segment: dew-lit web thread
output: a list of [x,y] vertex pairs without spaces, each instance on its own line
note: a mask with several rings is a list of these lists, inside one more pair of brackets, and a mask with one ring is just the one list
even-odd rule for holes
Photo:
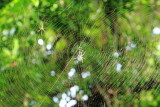
[[[54,86],[57,82],[64,72],[66,67],[64,69],[60,74],[60,75],[57,80],[51,88],[51,89],[55,87]],[[67,63],[66,66],[68,65],[70,61],[72,61],[73,58],[76,53],[74,52],[73,56],[71,58]],[[42,100],[42,102],[38,105],[41,105],[42,104],[44,100]]]
[[[19,74],[19,71],[16,71],[16,70],[5,70],[5,71],[3,71],[4,73],[2,74],[5,80],[7,81],[7,83],[10,83],[5,85],[7,85],[7,87],[9,87],[12,88],[12,90],[14,90],[15,93],[21,93],[21,94],[24,93],[22,92],[24,89],[22,87],[20,87],[22,85],[17,83],[21,83],[21,81],[20,78],[17,78],[15,82],[16,82],[15,85],[17,87],[18,86],[21,90],[16,90],[16,88],[12,86],[14,86],[14,84],[12,83],[12,80],[8,77],[8,75],[11,75],[14,78],[18,76],[18,77],[21,76],[21,74]],[[14,98],[15,96],[14,97],[12,96],[14,99],[11,99],[16,101],[19,102],[19,99]],[[13,38],[12,38],[13,36],[12,37],[8,37],[8,39],[10,39],[11,40],[12,39],[13,40]],[[13,74],[13,71],[14,73],[18,73],[18,75],[15,75]],[[9,101],[10,99],[5,99],[5,101]],[[25,31],[23,33],[27,33]],[[10,93],[12,95],[13,93]],[[10,84],[11,82],[12,84]],[[4,91],[4,90],[1,90]],[[13,26],[12,26],[13,27]],[[12,44],[12,43],[11,44]],[[9,45],[10,46],[10,45]],[[14,77],[13,76],[14,76]],[[6,77],[7,77],[7,78]],[[18,84],[18,85],[17,84]],[[18,92],[19,91],[19,92]]]
[[[61,72],[64,73],[64,71]],[[59,79],[61,77],[60,75]],[[98,75],[97,78],[99,77]],[[113,63],[112,65],[114,65]],[[85,38],[84,37],[84,39],[85,39]],[[84,55],[84,57],[85,57],[85,56]],[[84,60],[84,62],[85,62],[85,61]],[[108,69],[109,69],[109,68],[108,67]],[[124,69],[124,68],[123,67],[123,69]],[[115,73],[115,72],[114,71],[114,73]],[[114,74],[113,73],[113,75],[114,75]],[[137,75],[138,75],[138,74],[137,73]],[[58,79],[57,80],[58,82]],[[17,93],[18,93],[18,92],[17,91]]]
[[[114,74],[113,75],[117,73],[114,72],[110,74],[110,75]],[[110,87],[110,88],[114,88],[114,85]],[[115,63],[111,65],[109,66],[111,66],[115,64]],[[98,74],[97,79],[99,76]],[[105,87],[107,85],[106,83]],[[124,67],[123,69],[125,69]],[[108,78],[107,80],[109,80]],[[104,66],[104,68],[105,68],[105,67]],[[103,68],[102,67],[102,69],[103,69]],[[108,69],[109,69],[109,68],[108,67]],[[106,69],[106,71],[107,71],[107,70]],[[116,81],[115,80],[115,82],[116,82]]]
[[[38,10],[33,10],[36,11],[39,19],[39,21],[42,20],[44,24],[44,28],[47,29],[47,26],[51,25],[53,23],[47,24],[47,26],[45,26],[45,24],[46,22],[49,22],[50,19],[52,19],[54,17],[54,15],[49,17],[48,20],[46,20],[43,18],[40,19],[39,13],[40,12],[39,9]],[[35,24],[35,26],[32,25],[33,26],[33,31],[36,31],[35,33],[37,32],[38,35],[43,36],[44,34],[41,35],[40,32],[37,32],[39,30],[39,27],[40,27],[40,23]],[[61,13],[58,14],[62,14],[62,12],[63,12],[68,9],[73,5],[72,2],[64,10],[63,9]],[[28,31],[24,31],[24,33]],[[56,22],[56,25],[58,22]],[[25,11],[25,9],[24,10]],[[44,33],[44,32],[43,32]],[[27,33],[26,34],[27,34]]]
[[[144,65],[146,64],[143,64],[143,67],[146,67]],[[138,74],[137,72],[137,76],[138,78]],[[143,71],[143,70],[144,69],[140,70]],[[124,67],[123,69],[125,69]],[[99,77],[98,75],[97,77]],[[136,60],[135,61],[136,63]],[[146,62],[145,61],[145,63],[146,63]],[[126,67],[127,67],[127,66],[126,65]],[[114,73],[115,73],[115,72],[114,71]],[[108,78],[108,80],[109,80],[109,79]]]
[[[102,56],[103,57],[103,54],[101,55],[101,52],[100,52],[100,56]],[[99,77],[100,74],[98,75],[97,78]],[[94,55],[93,57],[95,57]],[[99,54],[97,56],[99,55]],[[97,69],[95,68],[95,69]],[[109,52],[109,51],[108,51]],[[105,54],[104,54],[105,55]],[[104,56],[105,57],[105,56]]]
[[[27,31],[24,31],[22,35],[26,35],[27,33]],[[35,24],[35,30],[33,31],[37,31],[37,28]],[[16,91],[18,90],[14,90],[15,93],[20,93]],[[17,82],[22,80],[19,80],[19,77],[18,80],[15,81]],[[14,98],[15,101],[16,99],[19,103],[18,99]],[[18,87],[22,85],[20,84],[18,84]],[[23,11],[25,11],[24,8]],[[20,89],[23,90],[25,89]],[[22,99],[23,101],[23,96]],[[18,76],[20,76],[19,74]],[[9,79],[8,81],[10,81]],[[22,7],[23,9],[23,6]],[[21,35],[21,34],[20,33],[20,35]],[[10,73],[10,72],[9,71],[9,73]],[[5,77],[5,76],[4,75],[4,77]],[[20,83],[21,83],[21,82],[20,81]],[[22,88],[22,87],[21,86],[21,88]]]
[[[145,64],[143,64],[142,68],[139,72],[142,72],[143,71],[146,64],[146,61]],[[129,79],[132,79],[133,77],[133,79],[137,77],[138,78],[139,76],[138,72],[137,74],[137,76],[135,74],[135,77],[130,76],[131,78]],[[141,79],[141,83],[143,80],[145,79]],[[111,86],[111,88],[114,88],[114,86]],[[137,81],[137,85],[138,83],[140,81]],[[122,85],[125,83],[124,81]],[[116,74],[115,71],[114,74]],[[106,83],[105,87],[107,85]],[[157,86],[156,86],[157,88],[159,87]],[[123,70],[125,69],[124,67]],[[154,76],[153,73],[152,75]],[[133,71],[133,70],[132,69],[132,71]],[[154,71],[153,70],[153,72],[154,72]],[[150,75],[149,74],[149,76],[150,76]],[[149,78],[149,77],[148,76],[148,78]],[[108,78],[108,80],[109,80],[109,79]],[[117,79],[117,81],[118,81],[118,80]],[[116,81],[115,80],[115,82],[116,82]],[[148,84],[149,84],[149,83],[148,82]],[[146,85],[147,85],[147,84],[146,83]],[[155,87],[155,86],[154,85],[154,87]],[[131,87],[131,89],[132,89],[132,88]],[[157,91],[158,91],[158,90],[157,89]],[[156,95],[156,92],[155,93]],[[157,92],[157,94],[158,94],[158,93]]]
[[[153,52],[149,48],[145,47],[145,49],[148,49],[150,53],[150,56],[153,56]],[[153,77],[157,75],[154,75],[153,73],[147,77],[150,78],[150,77]],[[153,86],[158,88],[159,87],[159,84],[156,85],[156,86]],[[155,72],[156,70],[153,69],[153,71],[152,72],[158,73],[158,71],[157,72]],[[154,92],[154,95],[156,96],[156,93],[158,94],[158,92]],[[146,15],[147,17],[151,15]],[[140,45],[142,45],[142,48],[144,45],[141,44]],[[156,91],[159,91],[159,90],[155,89]],[[136,31],[135,33],[137,33]],[[154,41],[154,39],[152,41]],[[157,76],[158,77],[159,74]],[[151,78],[154,79],[154,78]],[[151,19],[150,19],[151,20]],[[153,20],[153,19],[152,20]],[[152,25],[153,26],[153,25]],[[150,34],[151,35],[151,34]],[[146,62],[145,62],[146,63]],[[158,63],[158,62],[157,62]],[[155,77],[156,78],[156,77]],[[148,84],[149,84],[149,83]],[[158,86],[157,85],[158,85]]]
[[[96,57],[95,55],[94,57]],[[97,54],[97,56],[98,56],[98,55]]]
[[[146,61],[144,65],[143,63],[143,68],[146,66],[144,66],[146,63]],[[123,69],[125,69],[124,67]],[[138,73],[136,74],[138,75]],[[135,59],[135,61],[136,61],[136,60]],[[126,65],[126,67],[127,67],[127,66]],[[143,72],[143,69],[142,70]],[[139,76],[137,76],[137,77],[138,77]]]
[[[63,72],[60,74],[61,76],[64,71],[61,71]],[[60,77],[59,76],[59,78],[60,78]],[[54,85],[53,84],[53,86],[54,86]]]

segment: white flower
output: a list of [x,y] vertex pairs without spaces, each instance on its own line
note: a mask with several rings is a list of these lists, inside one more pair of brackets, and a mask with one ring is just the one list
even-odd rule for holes
[[67,97],[66,100],[68,102],[72,99],[69,97]]
[[128,43],[131,48],[135,48],[136,46],[137,45],[132,42],[130,42]]
[[72,100],[67,103],[67,107],[72,107],[77,104],[77,101],[76,100]]
[[46,50],[50,50],[52,47],[52,46],[49,42],[49,44],[47,44],[46,48],[48,49]]
[[36,59],[32,59],[32,63],[35,64],[36,63]]
[[79,86],[75,85],[74,86],[74,87],[78,93],[79,90]]
[[97,13],[100,13],[101,11],[100,7],[98,10],[97,8]]
[[33,35],[35,34],[35,31],[31,31],[30,34]]
[[43,45],[44,43],[43,39],[39,39],[38,42],[39,45]]
[[80,94],[82,95],[84,92],[83,90],[80,90],[79,93]]
[[58,97],[53,97],[53,100],[55,103],[59,103],[59,101]]
[[2,34],[5,36],[8,36],[9,35],[9,31],[7,30],[3,30]]
[[65,107],[65,106],[67,103],[67,101],[62,99],[63,100],[60,100],[59,106],[61,107]]
[[52,70],[50,73],[51,73],[51,76],[55,76],[56,72],[55,74],[55,71]]
[[31,106],[35,104],[37,102],[33,100],[30,102],[30,104]]
[[46,51],[44,55],[45,56],[50,55],[54,52],[52,51]]
[[10,35],[13,35],[15,33],[16,29],[14,28],[13,27],[10,31]]
[[117,72],[120,72],[122,67],[123,66],[119,63],[118,62],[116,69]]
[[70,90],[69,92],[68,90],[67,95],[70,96],[71,94]]
[[74,76],[75,72],[76,72],[75,68],[72,68],[68,74],[68,77],[69,79]]
[[131,49],[131,47],[130,46],[126,46],[126,51],[130,51]]
[[117,52],[116,51],[113,55],[117,58],[121,55]]
[[90,76],[90,72],[83,72],[82,73],[81,72],[82,78],[86,78],[86,77]]
[[74,98],[76,98],[76,91],[72,91],[71,93],[71,97]]
[[134,48],[136,48],[136,44],[132,42],[128,42],[128,46],[126,46],[126,51],[129,51],[133,49]]
[[153,32],[153,34],[157,35],[160,34],[160,28],[158,27],[154,27]]
[[132,43],[131,46],[131,48],[135,48],[136,46],[137,45]]
[[88,95],[84,95],[83,97],[82,95],[82,100],[85,101],[89,100],[88,99]]
[[65,99],[67,98],[67,94],[65,93],[62,94],[62,99],[66,100]]
[[76,85],[70,88],[71,95],[74,99],[76,97],[76,93],[79,89],[80,88]]

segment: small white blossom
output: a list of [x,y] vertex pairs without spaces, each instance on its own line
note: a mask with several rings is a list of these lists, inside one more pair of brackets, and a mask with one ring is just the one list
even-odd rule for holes
[[130,46],[126,46],[126,51],[130,51],[131,49],[131,47]]
[[75,72],[76,72],[75,68],[71,68],[70,72],[68,73],[68,77],[69,79],[74,76]]
[[67,98],[67,94],[65,93],[62,94],[62,99],[66,100],[65,99]]
[[63,100],[60,100],[59,106],[61,107],[65,107],[65,106],[67,103],[67,101],[62,99]]
[[32,59],[32,63],[35,64],[36,63],[36,59]]
[[14,28],[13,27],[10,31],[10,35],[13,35],[15,33],[16,29]]
[[79,93],[80,94],[82,95],[84,92],[83,90],[80,90]]
[[97,8],[97,13],[100,13],[101,11],[100,7],[98,10]]
[[30,34],[33,35],[35,34],[35,31],[31,31]]
[[158,27],[154,27],[153,32],[153,34],[157,35],[160,34],[160,28]]
[[68,102],[72,99],[69,97],[67,97],[66,100]]
[[129,51],[133,49],[134,48],[136,48],[136,44],[132,42],[128,42],[128,46],[126,46],[126,51]]
[[131,48],[136,48],[136,44],[132,43],[134,42],[130,42],[128,43]]
[[30,102],[30,104],[31,106],[35,104],[37,102],[33,100]]
[[50,55],[54,52],[52,51],[46,51],[44,55],[45,56]]
[[68,90],[67,95],[70,96],[71,94],[70,90],[69,92]]
[[72,100],[68,102],[66,107],[72,107],[76,105],[77,103],[77,101],[76,100]]
[[82,72],[81,74],[82,78],[86,78],[86,77],[90,76],[90,72]]
[[51,76],[55,76],[56,72],[55,74],[55,71],[52,70],[50,73],[51,73]]
[[58,97],[53,97],[53,100],[55,103],[59,103],[59,101]]
[[49,44],[47,44],[46,48],[48,49],[46,50],[50,50],[52,47],[52,46],[49,42]]
[[120,53],[116,52],[113,54],[117,59],[120,55]]
[[7,30],[3,30],[2,34],[5,36],[8,36],[9,35],[9,31]]
[[118,62],[116,69],[117,72],[120,72],[122,67],[123,66],[119,63]]
[[82,100],[85,101],[89,100],[88,99],[88,95],[84,95],[83,97],[82,95]]
[[78,93],[79,90],[79,86],[75,85],[74,86],[74,87]]
[[71,95],[74,99],[76,97],[76,93],[79,89],[80,88],[76,85],[70,88]]
[[39,39],[38,42],[39,45],[43,45],[44,43],[43,39]]

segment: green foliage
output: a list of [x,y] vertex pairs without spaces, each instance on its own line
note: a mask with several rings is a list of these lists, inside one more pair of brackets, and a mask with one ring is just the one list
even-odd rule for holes
[[[105,106],[114,107],[118,106],[157,107],[160,105],[160,93],[159,88],[160,78],[159,71],[160,65],[159,61],[160,53],[160,34],[153,34],[153,28],[159,27],[160,13],[160,2],[155,0],[148,1],[146,0],[11,0],[1,0],[0,3],[0,85],[0,106],[9,107],[15,106],[54,107],[58,106],[58,103],[55,103],[52,98],[56,96],[60,99],[62,93],[67,93],[71,87],[77,85],[79,89],[84,91],[83,94],[78,93],[76,99],[79,106],[87,105],[91,106]],[[75,68],[76,72],[73,77],[69,78],[69,72]],[[89,97],[88,101],[83,101],[82,98],[86,93]],[[83,73],[89,73],[87,77],[82,76]],[[118,52],[118,57],[114,54]],[[82,60],[78,56],[83,56]],[[118,66],[121,66],[118,71]]]
[[153,92],[151,91],[145,92],[145,91],[141,93],[140,96],[140,103],[139,105],[137,100],[135,101],[136,105],[136,106],[145,107],[158,107],[160,104],[160,97],[158,96],[159,97],[154,97]]

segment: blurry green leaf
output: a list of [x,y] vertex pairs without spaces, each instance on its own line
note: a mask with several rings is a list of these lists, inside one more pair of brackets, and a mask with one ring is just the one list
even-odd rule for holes
[[54,40],[55,42],[55,40],[57,36],[55,32],[51,29],[47,29],[49,30],[46,30],[45,35],[46,38],[49,43],[52,43]]
[[3,49],[4,55],[10,56],[11,54],[11,52],[6,48]]
[[56,50],[60,51],[64,51],[63,50],[67,45],[66,41],[62,39],[62,40],[59,41],[56,45]]
[[39,0],[31,0],[35,6],[36,7],[40,6],[39,5]]
[[19,43],[18,39],[14,39],[13,44],[14,47],[13,48],[12,52],[15,56],[17,54],[19,47]]

